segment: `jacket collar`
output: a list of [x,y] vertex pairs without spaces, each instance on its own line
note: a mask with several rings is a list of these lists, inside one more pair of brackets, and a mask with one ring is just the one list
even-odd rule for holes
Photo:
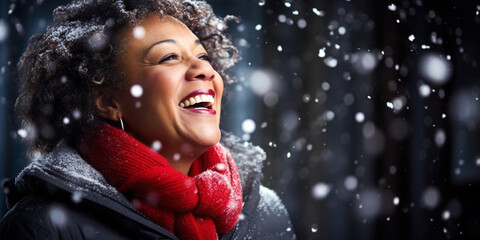
[[221,144],[230,151],[231,155],[235,162],[237,166],[242,184],[242,189],[244,198],[252,193],[253,189],[257,188],[260,184],[263,177],[262,171],[263,163],[266,158],[266,154],[260,147],[252,145],[251,143],[244,141],[232,134],[222,131],[222,137],[220,141]]
[[[30,175],[34,172],[40,172],[46,175],[51,175],[71,186],[74,190],[73,194],[80,197],[91,192],[96,192],[115,200],[132,209],[135,209],[124,196],[108,183],[102,175],[82,158],[75,149],[69,147],[65,141],[61,141],[53,150],[42,158],[33,162],[22,171],[15,179],[15,187],[25,192],[31,191],[25,182],[25,176]],[[222,132],[222,138],[220,143],[229,150],[237,166],[241,180],[244,199],[251,194],[254,189],[258,188],[263,177],[262,172],[263,162],[266,157],[265,152],[260,148],[242,140],[230,133]]]
[[[121,213],[135,222],[170,237],[172,240],[177,238],[172,235],[149,220],[130,203],[127,199],[108,183],[100,173],[84,160],[81,157],[76,150],[70,147],[62,140],[51,153],[49,153],[42,158],[33,162],[22,171],[15,179],[15,183],[9,185],[10,193],[7,197],[10,207],[27,194],[35,190],[38,185],[47,189],[53,187],[72,194],[72,200],[77,199],[83,199],[98,203],[116,212]],[[266,156],[262,149],[240,139],[230,133],[222,132],[222,138],[220,143],[229,150],[237,166],[241,180],[244,202],[249,205],[255,205],[259,202],[256,198],[262,177],[261,169]],[[245,206],[247,209],[252,207]]]

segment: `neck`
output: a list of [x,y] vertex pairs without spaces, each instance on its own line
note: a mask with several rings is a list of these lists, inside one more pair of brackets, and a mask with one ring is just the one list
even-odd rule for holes
[[170,146],[166,146],[164,151],[160,151],[159,154],[163,156],[169,163],[174,169],[188,176],[188,174],[192,165],[195,160],[208,150],[203,148],[199,149],[192,149],[192,147],[185,147],[179,150],[175,151],[171,151],[170,149],[174,149]]
[[188,175],[190,169],[192,165],[196,158],[191,158],[186,157],[186,158],[179,157],[174,155],[175,156],[169,157],[171,158],[166,158],[170,165],[176,170],[186,175]]

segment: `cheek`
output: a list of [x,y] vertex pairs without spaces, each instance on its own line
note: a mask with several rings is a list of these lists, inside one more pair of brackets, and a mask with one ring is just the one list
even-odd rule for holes
[[155,72],[144,77],[144,81],[143,88],[145,94],[148,99],[155,99],[164,101],[167,103],[173,101],[176,95],[177,90],[179,85],[177,81],[178,77],[168,72],[163,71],[161,72]]

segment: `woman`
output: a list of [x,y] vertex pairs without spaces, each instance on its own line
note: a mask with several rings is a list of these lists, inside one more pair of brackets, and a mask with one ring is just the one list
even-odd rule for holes
[[198,1],[150,0],[93,0],[74,2],[54,10],[54,24],[43,33],[33,37],[19,64],[19,76],[22,83],[16,108],[26,130],[30,153],[36,160],[13,181],[6,182],[5,188],[10,209],[0,223],[0,239],[272,239],[295,239],[286,210],[275,193],[260,185],[262,161],[265,157],[262,150],[225,133],[220,140],[219,122],[224,81],[230,81],[226,71],[237,61],[236,50],[225,35],[225,21],[216,17],[207,3]]

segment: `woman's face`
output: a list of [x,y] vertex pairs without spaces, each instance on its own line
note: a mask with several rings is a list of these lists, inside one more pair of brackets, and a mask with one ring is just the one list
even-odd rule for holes
[[125,74],[126,87],[117,94],[120,110],[125,126],[125,130],[148,146],[161,147],[159,152],[168,159],[204,152],[219,141],[220,137],[219,123],[223,90],[223,81],[219,74],[212,68],[206,51],[196,36],[183,24],[174,18],[167,16],[151,15],[144,20],[141,25],[124,30],[123,48],[125,51],[119,63]]

